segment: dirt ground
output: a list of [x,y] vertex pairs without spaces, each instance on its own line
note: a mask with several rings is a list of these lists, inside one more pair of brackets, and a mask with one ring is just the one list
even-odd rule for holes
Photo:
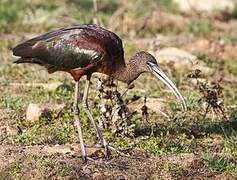
[[[171,0],[132,1],[100,0],[97,9],[93,6],[93,1],[60,0],[56,1],[35,0],[31,1],[11,0],[2,0],[0,4],[0,142],[0,179],[221,179],[237,179],[237,56],[237,11],[206,13],[193,11],[183,14]],[[80,155],[80,149],[71,109],[74,90],[73,80],[68,74],[61,72],[48,74],[43,67],[26,64],[18,65],[11,63],[17,58],[12,55],[11,48],[22,41],[51,30],[78,24],[96,22],[119,35],[123,41],[126,61],[136,52],[144,50],[149,52],[155,56],[161,68],[177,86],[185,98],[188,108],[187,112],[183,112],[179,103],[166,87],[149,74],[143,74],[134,82],[134,86],[124,95],[126,85],[114,81],[114,85],[103,76],[97,74],[93,75],[89,98],[89,105],[93,115],[99,124],[107,141],[119,149],[129,149],[124,152],[136,158],[120,156],[114,152],[109,160],[104,159],[102,149],[89,148],[88,153],[97,160],[83,164]],[[63,105],[35,119],[28,119],[27,109],[31,103],[42,106]],[[83,133],[86,144],[92,144],[97,142],[96,135],[85,114],[82,110],[81,117]],[[108,118],[111,114],[114,104],[120,108],[117,116],[111,120]],[[84,88],[84,78],[79,86]]]
[[[193,179],[203,177],[201,178],[224,179],[232,179],[236,178],[230,173],[225,173],[214,171],[208,168],[205,162],[200,158],[198,154],[188,153],[171,154],[167,156],[163,156],[157,157],[153,156],[133,150],[132,154],[135,155],[130,157],[131,158],[119,156],[115,157],[110,160],[98,159],[95,161],[90,161],[83,165],[78,154],[73,155],[69,155],[58,152],[53,152],[41,151],[45,147],[41,145],[41,146],[20,147],[14,146],[1,146],[1,158],[0,167],[3,169],[13,168],[16,176],[21,179],[53,179],[57,177],[65,179],[77,178],[82,179],[86,179],[90,178],[95,179],[142,179],[162,177],[164,179]],[[2,179],[7,179],[11,177],[11,175],[7,173],[1,173]],[[54,149],[60,149],[57,145]],[[20,166],[14,166],[17,162]],[[44,163],[42,163],[42,159],[44,159]]]

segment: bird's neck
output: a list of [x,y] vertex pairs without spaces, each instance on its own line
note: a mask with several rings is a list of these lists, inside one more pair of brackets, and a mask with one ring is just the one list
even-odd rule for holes
[[139,75],[144,71],[140,71],[136,64],[135,64],[130,61],[129,63],[124,66],[117,69],[111,76],[116,79],[128,84],[129,84],[133,81],[139,77]]

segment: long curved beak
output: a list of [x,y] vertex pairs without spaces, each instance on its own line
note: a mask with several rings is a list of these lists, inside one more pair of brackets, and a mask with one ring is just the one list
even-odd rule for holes
[[170,88],[175,95],[179,100],[181,103],[183,111],[186,111],[187,110],[187,106],[183,96],[181,94],[177,88],[174,84],[166,75],[159,67],[157,64],[150,63],[149,62],[148,67],[150,70],[152,74],[153,74]]

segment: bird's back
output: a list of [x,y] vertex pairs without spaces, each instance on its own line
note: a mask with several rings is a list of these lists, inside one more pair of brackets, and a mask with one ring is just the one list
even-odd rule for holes
[[124,55],[122,43],[121,39],[117,35],[112,32],[100,27],[96,25],[88,24],[90,25],[72,26],[74,27],[65,28],[49,32],[26,41],[20,44],[13,48],[13,55],[22,57],[15,63],[34,63],[38,64],[43,65],[47,68],[49,72],[53,72],[59,70],[67,70],[85,67],[90,64],[99,62],[106,61],[101,64],[107,64],[111,66],[118,64],[124,65]]

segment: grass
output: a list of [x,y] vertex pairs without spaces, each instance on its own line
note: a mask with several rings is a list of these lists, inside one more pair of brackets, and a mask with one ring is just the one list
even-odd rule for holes
[[[76,171],[73,166],[70,166],[62,160],[61,161],[56,159],[55,156],[51,156],[47,157],[44,156],[38,157],[34,155],[31,155],[24,158],[20,159],[9,167],[4,170],[5,171],[0,170],[0,178],[15,179],[19,179],[32,178],[36,179],[43,178],[50,178],[50,179],[56,176],[56,174],[58,178],[65,178],[72,177],[72,175],[75,177],[79,178]],[[32,169],[27,168],[32,165]]]
[[[13,157],[12,163],[0,164],[0,178],[24,179],[25,177],[36,178],[66,178],[70,179],[92,177],[88,172],[95,176],[102,172],[106,172],[102,176],[111,178],[115,175],[121,173],[131,178],[135,176],[144,179],[163,177],[169,179],[191,177],[207,177],[211,175],[216,176],[223,173],[229,173],[237,177],[237,146],[236,142],[237,124],[236,83],[227,80],[230,76],[236,80],[237,74],[236,57],[225,59],[214,51],[197,51],[195,55],[210,68],[214,69],[214,74],[210,75],[200,74],[207,82],[215,82],[219,80],[218,74],[225,72],[223,80],[219,84],[222,88],[222,93],[217,97],[227,110],[228,121],[224,120],[220,112],[215,112],[215,108],[210,108],[206,115],[207,100],[205,95],[207,91],[202,93],[198,84],[192,82],[193,78],[188,78],[187,74],[193,73],[193,69],[178,70],[168,63],[160,66],[177,85],[186,98],[189,112],[183,113],[179,104],[171,93],[167,92],[167,88],[149,74],[145,74],[139,77],[135,83],[135,88],[131,89],[123,98],[130,100],[134,95],[161,98],[165,105],[161,110],[170,116],[166,117],[160,113],[148,111],[148,117],[147,121],[139,111],[125,122],[118,122],[124,127],[115,133],[111,125],[103,131],[107,141],[121,149],[131,148],[130,153],[145,155],[146,160],[134,160],[113,156],[112,163],[106,165],[93,163],[83,166],[79,157],[64,155],[38,155],[24,154],[16,149],[30,145],[49,145],[73,143],[78,143],[77,133],[75,128],[71,111],[72,97],[74,93],[72,79],[68,74],[60,72],[48,75],[44,68],[37,66],[11,64],[15,59],[11,53],[11,48],[18,43],[33,36],[56,28],[68,26],[75,24],[89,23],[93,22],[93,1],[62,0],[58,1],[11,1],[1,0],[0,5],[0,87],[1,93],[0,98],[0,145],[4,148],[8,146],[16,148],[5,152],[2,156],[8,160]],[[120,35],[124,41],[125,57],[129,57],[137,51],[150,49],[147,44],[139,44],[139,40],[149,39],[157,36],[162,48],[170,43],[182,49],[187,49],[193,45],[193,41],[205,38],[211,42],[218,42],[220,38],[224,41],[224,45],[237,46],[233,35],[236,30],[231,28],[227,31],[216,27],[212,17],[198,18],[191,15],[182,15],[171,1],[137,1],[133,0],[126,3],[113,0],[101,0],[98,4],[97,16],[105,26]],[[53,112],[37,121],[27,121],[25,117],[26,109],[30,103],[56,103],[64,102],[68,105],[58,118]],[[100,105],[109,104],[109,100],[95,98],[97,77],[93,76],[89,99],[90,106],[94,116],[99,122],[101,116]],[[168,22],[159,26],[161,20],[155,16],[142,28],[145,18],[159,11],[164,13],[163,23],[167,14],[177,14],[184,17],[186,24],[181,28],[177,24]],[[82,110],[81,118],[85,140],[87,144],[93,144],[96,140],[96,135]],[[53,83],[60,82],[64,84],[53,90],[47,90],[42,87],[28,86],[15,86],[11,83]],[[184,156],[194,154],[201,161],[200,166],[186,167],[187,161]],[[110,18],[122,8],[127,9],[111,23]],[[9,127],[17,130],[17,135],[2,129],[1,127]],[[118,91],[122,93],[126,87],[123,83],[119,83]],[[84,88],[83,79],[79,87]],[[229,22],[223,22],[227,27]],[[140,99],[139,104],[144,103]],[[159,102],[153,106],[158,106]]]
[[209,166],[215,170],[221,172],[227,172],[237,174],[237,170],[235,162],[232,162],[234,161],[226,157],[222,156],[210,155],[206,155],[204,158],[205,162],[206,161],[208,165]]
[[171,13],[175,13],[173,14],[179,13],[177,5],[172,2],[172,0],[161,0],[159,5],[161,8],[161,10]]
[[[18,12],[19,9],[22,8],[22,3],[19,2],[21,1],[17,1],[15,4],[9,1],[1,1],[0,8],[0,25],[2,33],[10,31],[9,30],[9,24],[12,24],[16,22],[20,16]],[[7,7],[9,8],[6,8]]]
[[213,29],[213,27],[209,19],[207,18],[197,18],[199,19],[192,20],[187,23],[185,27],[185,28],[189,33],[198,34],[206,34],[210,33]]
[[224,68],[228,70],[228,71],[236,76],[237,74],[237,60],[235,59],[229,59],[227,61],[226,59],[224,66],[226,67]]
[[14,178],[12,177],[16,178],[20,176],[21,171],[23,167],[21,164],[17,163],[13,165],[6,170],[5,171],[1,171],[0,173],[0,177],[3,179]]

